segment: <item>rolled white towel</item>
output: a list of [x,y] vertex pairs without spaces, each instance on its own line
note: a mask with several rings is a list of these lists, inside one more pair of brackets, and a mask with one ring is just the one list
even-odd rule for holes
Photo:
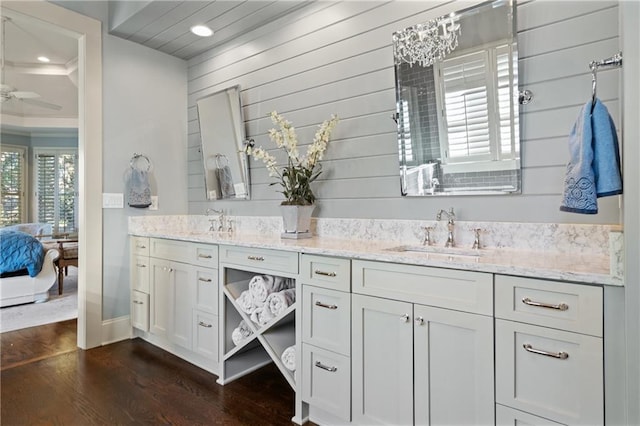
[[276,277],[269,275],[257,275],[252,278],[249,283],[249,291],[255,305],[259,306],[266,301],[269,294],[280,291],[291,286],[292,279],[288,278]]
[[277,316],[281,314],[291,305],[295,302],[295,288],[288,288],[290,289],[283,290],[276,293],[272,293],[267,297],[266,304],[273,315]]
[[258,306],[254,302],[249,290],[244,290],[236,300],[241,310],[248,314],[252,314]]
[[288,370],[292,371],[296,371],[296,357],[295,346],[290,346],[284,350],[281,356],[281,361],[282,359],[283,364]]
[[244,320],[241,320],[240,324],[233,330],[232,335],[232,341],[236,346],[248,337],[252,335],[253,332]]
[[266,305],[264,305],[255,309],[255,310],[250,317],[252,321],[261,326],[265,325],[274,318],[274,316]]

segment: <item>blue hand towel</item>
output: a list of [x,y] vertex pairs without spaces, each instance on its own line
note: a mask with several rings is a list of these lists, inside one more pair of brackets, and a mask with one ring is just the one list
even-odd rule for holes
[[593,166],[596,185],[596,189],[597,197],[603,197],[622,193],[622,182],[620,170],[620,161],[618,140],[615,125],[605,105],[598,98],[593,109],[591,118],[594,150],[594,161]]
[[564,185],[564,195],[560,210],[568,212],[588,214],[594,214],[598,213],[597,198],[622,193],[622,183],[620,175],[620,163],[617,137],[614,124],[606,108],[601,101],[597,100],[592,111],[591,100],[583,106],[569,136],[570,159],[568,164]]

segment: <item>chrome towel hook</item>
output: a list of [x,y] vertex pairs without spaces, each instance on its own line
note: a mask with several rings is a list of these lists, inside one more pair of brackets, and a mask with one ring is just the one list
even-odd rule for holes
[[598,61],[592,61],[588,64],[591,71],[592,77],[592,111],[595,104],[597,93],[597,72],[598,68],[603,67],[622,67],[622,52],[620,52],[609,58]]

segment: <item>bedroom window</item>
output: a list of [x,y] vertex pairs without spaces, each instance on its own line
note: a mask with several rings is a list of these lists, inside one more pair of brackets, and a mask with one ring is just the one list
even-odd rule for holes
[[78,200],[77,164],[78,160],[77,149],[66,149],[35,149],[35,168],[34,172],[35,190],[35,216],[39,222],[52,224],[54,234],[77,232],[77,225],[76,221]]
[[0,226],[4,226],[26,222],[26,214],[25,191],[26,181],[25,177],[26,171],[26,148],[22,147],[3,144],[1,151],[1,178],[0,201]]
[[520,137],[509,119],[511,112],[513,95],[510,82],[511,54],[510,45],[498,45],[449,59],[437,65],[439,99],[442,110],[440,126],[446,141],[443,145],[443,155],[447,164],[483,161],[493,161],[510,160],[516,157],[516,138]]

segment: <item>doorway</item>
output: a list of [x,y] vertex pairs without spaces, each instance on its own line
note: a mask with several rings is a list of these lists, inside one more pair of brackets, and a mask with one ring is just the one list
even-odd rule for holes
[[78,207],[77,211],[79,251],[78,256],[78,304],[77,343],[80,348],[85,349],[101,345],[102,340],[102,216],[101,203],[102,181],[102,35],[100,22],[50,3],[42,1],[34,2],[2,1],[2,15],[19,19],[28,19],[35,25],[58,29],[60,33],[68,35],[77,41],[78,51],[77,71],[78,79]]

